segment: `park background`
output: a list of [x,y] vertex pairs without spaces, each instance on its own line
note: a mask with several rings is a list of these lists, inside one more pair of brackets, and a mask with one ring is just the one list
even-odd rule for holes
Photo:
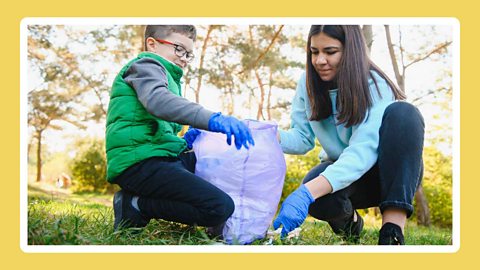
[[[19,94],[16,90],[6,92],[8,102],[1,108],[8,127],[3,141],[6,152],[4,165],[7,169],[6,180],[7,195],[2,198],[3,205],[8,205],[6,222],[1,226],[7,226],[4,231],[9,232],[4,242],[9,251],[1,255],[9,258],[5,261],[16,261],[26,265],[46,266],[50,258],[66,263],[70,259],[88,255],[53,254],[45,255],[23,254],[19,247],[18,233],[9,233],[19,231],[19,207],[14,207],[19,200],[19,185],[15,179],[19,179],[19,143],[11,143],[19,141],[19,117],[10,117],[13,111],[19,111]],[[467,79],[474,69],[473,61],[478,58],[473,51],[469,50],[475,42],[473,27],[477,20],[468,6],[442,7],[427,3],[415,4],[415,9],[410,8],[408,1],[394,10],[388,11],[376,9],[372,10],[364,5],[343,7],[341,11],[337,5],[334,12],[328,12],[329,16],[452,16],[458,17],[461,26],[462,44],[462,89],[474,89],[473,84],[469,84]],[[438,254],[396,255],[392,254],[382,255],[379,264],[392,260],[405,259],[418,267],[435,266],[439,268],[450,268],[458,263],[472,259],[474,244],[477,240],[474,233],[475,216],[466,214],[475,210],[473,206],[463,203],[461,225],[462,239],[459,252],[452,254]],[[26,16],[84,16],[88,15],[101,16],[166,16],[170,14],[150,12],[146,14],[135,13],[128,9],[120,9],[110,14],[84,7],[73,10],[62,9],[60,4],[56,9],[44,2],[40,5],[30,5],[22,6],[22,12],[9,14],[5,16],[11,23],[9,35],[12,41],[3,44],[4,51],[18,52],[19,28],[20,20]],[[178,16],[323,16],[322,10],[316,12],[314,8],[308,8],[307,3],[301,7],[278,8],[272,9],[266,2],[264,7],[259,3],[254,4],[259,8],[254,11],[247,9],[224,10],[221,2],[209,5],[201,4],[189,4],[189,11],[172,14]],[[357,264],[360,255],[331,254],[327,255],[323,254],[260,255],[256,254],[218,255],[201,255],[187,255],[195,259],[206,262],[214,256],[219,262],[240,261],[246,256],[260,266],[274,265],[281,260],[283,266],[304,265],[309,261],[320,257],[326,261],[324,267],[335,265],[334,260],[346,256],[352,260],[341,262],[347,266],[353,266]],[[461,201],[474,202],[475,180],[473,170],[469,170],[473,163],[466,157],[472,157],[476,146],[468,139],[473,137],[474,131],[464,132],[470,127],[464,127],[461,138],[462,146],[462,162],[461,166],[462,184]],[[19,54],[12,53],[6,55],[9,65],[2,67],[4,74],[11,74],[11,83],[6,85],[8,89],[19,89],[19,77],[15,70],[19,70],[18,64]],[[470,122],[474,122],[473,113],[469,115],[476,92],[463,90],[462,94],[461,107],[462,115]],[[121,257],[113,255],[100,255],[95,255],[98,259],[93,261],[98,267],[117,264],[106,258]],[[184,255],[156,255],[151,258],[172,262]],[[362,254],[367,259],[373,260],[375,255]],[[82,262],[69,268],[81,268]],[[135,256],[131,255],[132,262],[126,262],[133,265]],[[148,255],[135,255],[139,257],[148,258]],[[390,268],[403,268],[400,264]],[[189,261],[181,264],[189,265]],[[211,268],[217,268],[215,263]],[[470,51],[471,56],[466,57]],[[51,2],[54,7],[56,2]],[[283,257],[288,260],[279,259]],[[125,261],[121,260],[124,266]]]
[[[425,118],[426,132],[424,155],[425,171],[422,185],[415,196],[415,215],[407,225],[406,243],[413,245],[452,245],[452,142],[453,120],[452,98],[458,89],[453,89],[454,69],[454,58],[458,57],[455,20],[410,19],[398,20],[381,19],[368,21],[340,19],[329,21],[318,19],[281,20],[288,24],[272,25],[273,20],[247,20],[242,18],[234,20],[223,19],[196,21],[198,32],[196,58],[185,71],[182,88],[183,96],[210,109],[238,117],[278,123],[281,129],[288,129],[290,108],[297,81],[304,69],[306,41],[310,23],[361,23],[374,62],[387,72],[407,94],[408,101],[419,107]],[[151,224],[135,238],[116,235],[112,232],[111,197],[118,187],[105,182],[106,166],[104,148],[105,121],[111,84],[121,67],[142,51],[144,27],[116,19],[117,25],[105,25],[109,20],[25,20],[23,24],[27,41],[24,86],[21,94],[26,94],[28,131],[26,138],[28,163],[28,244],[33,245],[114,245],[123,244],[160,245],[184,245],[209,244],[210,239],[201,236],[203,231],[166,222]],[[308,171],[319,163],[319,146],[303,156],[286,155],[287,167],[282,200],[297,188]],[[298,241],[277,243],[291,245],[331,245],[348,244],[333,235],[327,225],[308,218]],[[378,209],[361,210],[367,225],[360,245],[374,245],[377,232],[382,224]],[[163,19],[152,23],[181,23],[185,20]],[[229,25],[216,25],[223,22]]]

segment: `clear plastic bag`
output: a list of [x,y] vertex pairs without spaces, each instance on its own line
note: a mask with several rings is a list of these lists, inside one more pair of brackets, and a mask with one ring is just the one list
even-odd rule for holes
[[227,145],[225,134],[202,131],[194,142],[193,147],[197,160],[195,174],[218,187],[229,195],[235,203],[235,211],[227,221],[223,229],[223,239],[230,244],[248,244],[255,240],[264,238],[276,212],[282,191],[286,169],[286,165],[283,153],[276,137],[277,127],[276,123],[244,120],[244,122],[251,130],[256,145],[247,150],[243,146],[239,151],[235,148],[232,137],[232,145]]

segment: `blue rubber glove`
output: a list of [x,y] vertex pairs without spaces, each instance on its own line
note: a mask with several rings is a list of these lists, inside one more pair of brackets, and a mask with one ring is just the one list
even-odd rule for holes
[[248,144],[254,145],[254,141],[252,137],[251,133],[249,129],[245,124],[234,117],[230,116],[225,116],[220,113],[213,113],[209,120],[208,127],[209,131],[222,133],[227,135],[227,141],[228,145],[231,145],[231,136],[233,135],[235,139],[235,145],[238,150],[243,146],[247,149],[249,149]]
[[273,224],[274,230],[278,229],[282,224],[283,226],[281,237],[283,238],[291,231],[298,227],[303,223],[306,218],[308,214],[309,205],[314,202],[314,199],[306,187],[302,184],[298,189],[293,192],[286,198],[281,207],[280,212],[276,219],[274,220]]
[[198,135],[201,133],[200,130],[199,130],[195,128],[189,127],[188,131],[185,133],[183,138],[184,138],[187,143],[187,147],[190,149],[192,149],[193,145],[193,143]]

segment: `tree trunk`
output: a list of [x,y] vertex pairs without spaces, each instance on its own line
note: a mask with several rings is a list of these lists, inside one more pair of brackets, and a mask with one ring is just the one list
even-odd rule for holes
[[255,68],[254,72],[260,89],[260,98],[258,106],[257,117],[257,118],[255,119],[260,120],[261,117],[263,121],[265,118],[263,114],[263,108],[265,92],[263,84],[259,74],[257,70]]
[[[265,119],[264,115],[263,117],[263,113],[264,95],[265,95],[263,83],[257,69],[256,64],[263,56],[268,50],[270,48],[266,48],[268,49],[264,51],[264,53],[260,55],[257,59],[251,66],[251,70],[253,70],[256,79],[260,90],[260,99],[258,105],[257,115],[256,120],[260,120],[261,117],[264,121]],[[252,26],[250,25],[248,29],[250,44],[250,45],[254,46],[258,46],[254,43],[252,31]],[[273,44],[274,40],[272,40],[271,44]],[[244,70],[239,73],[243,73]]]
[[373,36],[372,25],[365,25],[362,27],[363,35],[364,35],[366,44],[368,48],[369,52],[370,53],[373,42]]
[[399,69],[394,50],[393,44],[391,38],[390,30],[388,25],[385,25],[385,30],[388,48],[391,59],[392,65],[395,75],[398,86],[404,91],[405,91],[404,78],[400,73]]
[[42,133],[43,131],[39,130],[41,131],[37,131],[37,171],[36,182],[40,182],[42,179],[42,160],[41,156],[42,138]]
[[229,115],[233,115],[234,111],[234,99],[235,101],[234,96],[233,89],[229,89],[228,95],[230,100],[228,110]]
[[195,100],[198,104],[199,102],[200,91],[201,87],[203,74],[203,67],[206,50],[208,46],[208,42],[210,38],[211,33],[214,29],[212,25],[209,25],[208,27],[206,36],[204,40],[200,57],[199,68],[199,74],[197,82],[197,86],[195,90]]
[[416,211],[417,223],[418,225],[429,226],[431,225],[430,215],[428,203],[424,194],[422,185],[420,185],[415,195],[416,207],[417,207]]
[[271,118],[271,102],[272,88],[272,84],[273,74],[271,70],[270,69],[269,80],[269,86],[267,98],[267,118],[270,122]]
[[183,79],[184,77],[184,89],[182,94],[181,92],[182,97],[187,98],[187,93],[188,87],[191,81],[189,73],[190,73],[190,68],[187,68],[184,72]]
[[29,140],[27,150],[27,157],[30,157],[30,153],[34,143],[34,136],[32,135]]
[[[198,103],[199,103],[200,91],[196,90],[194,91],[195,93],[195,102]],[[198,79],[201,80],[201,78]]]

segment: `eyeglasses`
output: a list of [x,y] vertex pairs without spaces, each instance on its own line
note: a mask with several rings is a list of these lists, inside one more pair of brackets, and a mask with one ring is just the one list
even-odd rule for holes
[[186,58],[187,62],[191,62],[193,60],[195,56],[192,52],[188,52],[182,45],[176,44],[169,41],[164,40],[160,39],[154,39],[157,41],[163,44],[173,45],[175,50],[175,54],[179,57],[182,58],[180,57],[186,56]]

